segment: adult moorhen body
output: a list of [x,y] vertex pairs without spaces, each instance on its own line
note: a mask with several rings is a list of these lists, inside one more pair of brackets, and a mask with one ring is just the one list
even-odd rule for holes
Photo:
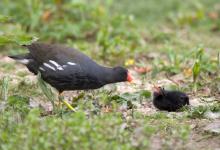
[[189,98],[185,93],[178,91],[168,91],[160,87],[155,87],[155,90],[153,94],[153,102],[154,106],[160,110],[165,110],[170,112],[171,111],[176,111],[186,105],[189,105]]
[[59,96],[63,91],[72,90],[79,90],[96,89],[101,87],[107,84],[119,82],[129,81],[133,80],[127,69],[121,67],[117,67],[111,68],[102,66],[93,61],[93,60],[84,54],[77,50],[72,48],[57,44],[48,44],[36,42],[29,45],[25,45],[26,49],[27,47],[30,52],[25,54],[13,56],[8,56],[26,65],[29,70],[36,75],[40,71],[42,79],[48,83],[59,91]]

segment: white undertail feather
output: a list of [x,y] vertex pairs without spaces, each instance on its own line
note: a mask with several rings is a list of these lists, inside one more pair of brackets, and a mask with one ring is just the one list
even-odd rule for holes
[[23,64],[27,65],[30,61],[29,59],[17,59],[15,60]]

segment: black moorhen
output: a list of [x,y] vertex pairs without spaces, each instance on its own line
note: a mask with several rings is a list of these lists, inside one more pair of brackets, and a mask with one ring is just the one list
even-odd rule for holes
[[[40,72],[42,79],[58,90],[59,94],[59,99],[63,91],[72,90],[79,90],[96,89],[101,87],[107,84],[127,81],[131,82],[132,78],[127,69],[121,67],[117,67],[111,68],[102,66],[98,64],[84,54],[75,49],[61,45],[57,44],[48,44],[36,42],[29,45],[25,45],[24,47],[28,48],[29,52],[25,54],[13,56],[8,56],[14,59],[19,62],[26,65],[29,70],[36,75]],[[69,108],[73,110],[73,108],[66,102],[62,100]]]
[[185,93],[178,91],[168,91],[163,88],[159,87],[155,87],[155,90],[153,94],[153,102],[154,106],[160,110],[165,110],[170,112],[172,111],[176,111],[186,105],[189,105],[189,98]]

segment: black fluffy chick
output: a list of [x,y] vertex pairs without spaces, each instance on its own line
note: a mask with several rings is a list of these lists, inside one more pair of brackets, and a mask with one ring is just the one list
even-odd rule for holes
[[154,106],[160,110],[170,111],[168,112],[176,111],[186,105],[189,105],[189,98],[185,93],[178,91],[168,91],[163,88],[159,87],[155,87],[155,90],[153,96],[153,102]]

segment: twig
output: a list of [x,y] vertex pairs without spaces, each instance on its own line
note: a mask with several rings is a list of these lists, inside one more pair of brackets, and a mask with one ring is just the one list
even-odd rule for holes
[[175,84],[179,87],[180,86],[178,82],[172,79],[166,74],[166,78]]

